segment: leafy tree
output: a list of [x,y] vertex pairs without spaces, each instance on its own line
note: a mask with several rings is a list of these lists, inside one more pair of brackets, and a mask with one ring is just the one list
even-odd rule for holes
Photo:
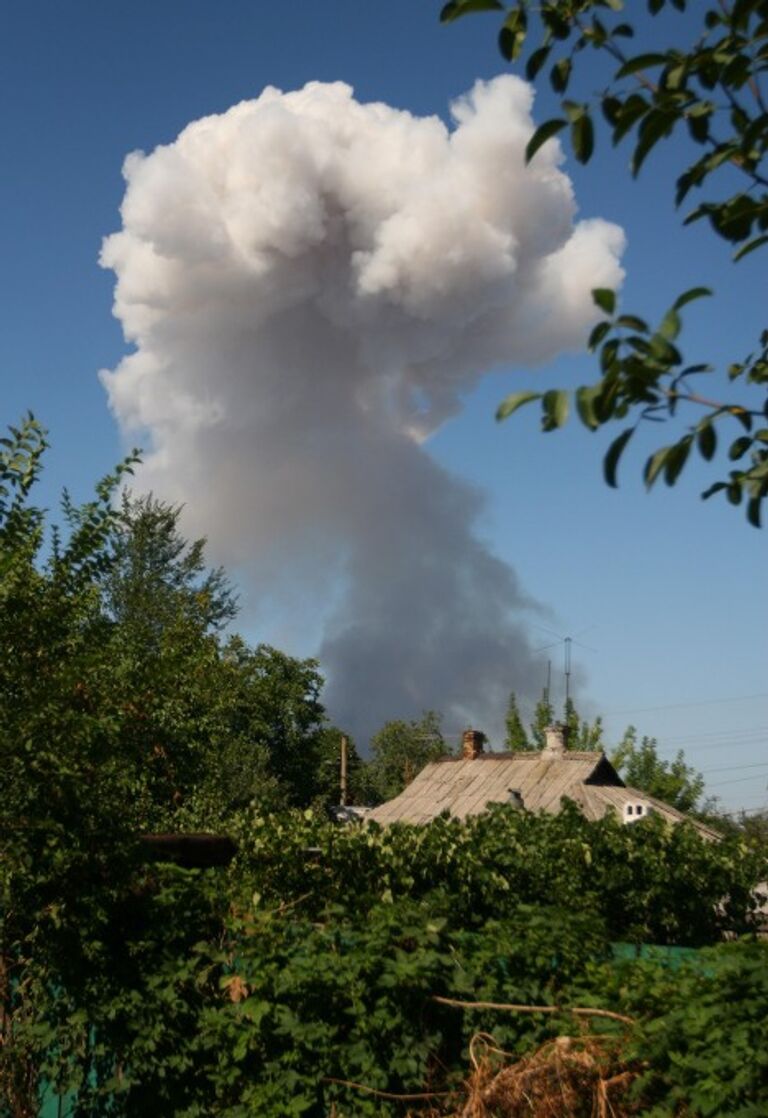
[[745,840],[751,847],[768,855],[768,810],[764,809],[750,814],[742,813],[736,818],[736,823]]
[[[32,495],[47,444],[44,431],[30,415],[0,443],[0,760],[3,774],[0,827],[0,1111],[22,1115],[36,1113],[40,1029],[61,1027],[63,1051],[81,1023],[98,1018],[97,1005],[113,969],[125,983],[138,957],[152,956],[150,925],[157,924],[157,952],[169,951],[172,938],[154,915],[141,927],[142,898],[163,886],[138,868],[145,854],[139,838],[141,831],[227,823],[239,807],[256,799],[264,806],[309,802],[316,790],[315,745],[325,724],[317,667],[263,646],[252,651],[235,637],[223,644],[218,630],[234,610],[232,595],[221,573],[205,571],[201,544],[187,545],[177,532],[178,511],[155,501],[115,501],[132,459],[99,483],[94,499],[78,507],[64,494],[62,527],[48,529],[45,512],[33,504]],[[204,890],[191,889],[173,918],[186,921],[179,952],[186,957],[190,944],[215,933],[216,907]],[[67,1074],[85,1083],[95,1065],[87,1030]],[[135,997],[128,987],[117,992],[116,1021]],[[126,924],[137,917],[140,928],[125,956]],[[108,1055],[109,1077],[114,1073],[114,1055]]]
[[205,802],[208,817],[217,802],[219,817],[263,793],[270,802],[308,804],[317,793],[317,748],[326,717],[319,697],[322,684],[315,661],[299,661],[264,645],[252,650],[237,636],[224,642],[219,631],[235,613],[234,595],[222,571],[206,569],[202,540],[188,545],[178,530],[179,510],[152,498],[113,500],[131,460],[98,485],[95,499],[79,508],[63,496],[63,528],[46,529],[46,515],[29,500],[47,446],[43,429],[30,417],[5,440],[0,465],[0,625],[4,646],[0,676],[0,756],[8,785],[3,807],[17,818],[38,817],[42,807],[82,821],[98,799],[107,827],[115,813],[134,827],[165,827],[183,806],[187,823]]
[[[627,49],[636,27],[623,17],[623,0],[577,0],[567,5],[551,2],[533,6],[530,0],[449,0],[442,10],[441,20],[449,22],[476,11],[496,10],[505,13],[498,44],[504,59],[517,64],[535,36],[523,70],[532,81],[547,67],[552,88],[562,96],[562,116],[546,121],[537,129],[526,148],[529,161],[548,139],[567,128],[575,159],[588,163],[596,142],[595,109],[597,102],[614,144],[631,144],[631,172],[635,178],[658,143],[683,134],[700,150],[693,162],[681,168],[674,188],[677,206],[706,189],[708,193],[685,218],[685,223],[706,221],[712,232],[734,245],[734,261],[768,244],[768,106],[762,83],[768,66],[768,28],[764,0],[722,0],[718,5],[687,5],[685,0],[672,0],[672,7],[696,13],[687,23],[691,37],[687,48],[676,43],[635,53]],[[598,288],[592,295],[606,317],[593,328],[588,345],[599,357],[599,379],[574,391],[572,400],[582,423],[591,431],[618,421],[626,424],[603,458],[606,483],[616,486],[618,461],[638,427],[650,421],[674,424],[681,415],[692,415],[686,430],[648,456],[643,475],[649,489],[660,478],[673,486],[693,451],[709,462],[716,454],[721,433],[727,436],[727,456],[733,467],[702,494],[705,498],[721,491],[734,506],[744,502],[749,523],[759,527],[762,504],[768,492],[768,329],[747,357],[737,356],[726,372],[731,386],[699,391],[692,381],[715,370],[704,361],[687,362],[677,344],[685,305],[712,292],[699,285],[678,296],[656,326],[639,315],[620,311],[614,291]],[[572,403],[568,389],[543,392],[527,391],[511,394],[497,409],[501,420],[528,403],[540,401],[542,430],[553,431],[565,423]],[[608,64],[607,81],[596,80],[592,63],[582,100],[570,88],[579,74],[586,52]],[[649,0],[645,20],[635,17],[642,31],[668,7],[667,0]]]
[[[261,645],[252,650],[240,637],[233,637],[223,649],[224,668],[229,681],[222,695],[226,704],[226,734],[239,744],[235,749],[254,750],[257,757],[266,759],[268,771],[280,784],[288,803],[298,806],[307,805],[321,790],[324,779],[320,765],[322,758],[322,736],[326,727],[325,712],[319,698],[323,682],[314,660],[298,660],[270,646]],[[237,802],[244,803],[257,792],[261,759],[254,769],[256,784],[242,790]]]
[[[564,703],[562,722],[564,729],[566,748],[570,750],[597,750],[603,747],[603,731],[601,718],[597,717],[592,723],[581,718],[571,697]],[[536,707],[532,723],[529,749],[540,750],[546,746],[546,729],[557,721],[555,709],[545,689]]]
[[622,741],[611,756],[611,761],[626,783],[657,798],[686,813],[697,809],[705,786],[704,777],[685,762],[684,753],[680,750],[673,761],[665,761],[658,756],[656,739],[645,736],[638,745],[635,727],[629,727]]
[[554,708],[549,699],[548,691],[545,690],[536,706],[530,728],[529,749],[540,750],[544,748],[546,744],[545,729],[555,721],[555,715]]
[[441,730],[440,717],[436,712],[426,711],[420,720],[407,722],[400,720],[389,721],[371,740],[372,757],[367,771],[368,791],[376,803],[390,799],[399,794],[421,770],[428,763],[446,755],[449,751]]
[[164,628],[181,613],[196,622],[200,632],[218,632],[237,614],[236,597],[222,569],[209,570],[204,559],[205,539],[189,543],[179,532],[180,509],[150,496],[135,498],[126,490],[122,495],[120,516],[115,526],[109,566],[103,579],[104,606],[108,615],[126,632],[131,632],[146,650],[157,643]]
[[527,735],[519,713],[515,692],[511,691],[505,721],[506,730],[505,743],[505,748],[511,751],[526,751],[530,748]]
[[29,502],[47,444],[43,429],[30,415],[3,440],[0,455],[0,767],[3,774],[0,819],[0,1075],[7,1113],[32,1115],[38,1085],[24,1031],[35,1012],[35,1004],[50,983],[75,972],[92,945],[95,928],[103,928],[108,893],[122,878],[146,800],[146,780],[132,741],[122,737],[123,697],[115,687],[103,687],[101,668],[113,627],[101,609],[99,581],[108,567],[110,539],[119,515],[110,498],[130,462],[100,483],[94,500],[78,508],[64,501],[64,531],[47,538],[44,512]]
[[569,696],[565,704],[564,721],[566,732],[566,744],[568,749],[587,751],[601,749],[603,745],[603,733],[602,720],[598,715],[592,723],[581,719],[573,701]]

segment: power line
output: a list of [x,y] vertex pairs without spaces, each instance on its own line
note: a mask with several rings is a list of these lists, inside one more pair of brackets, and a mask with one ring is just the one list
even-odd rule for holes
[[652,707],[615,710],[605,712],[607,716],[641,713],[681,708],[688,708],[734,702],[743,702],[763,698],[768,698],[768,692],[742,696],[736,696],[705,700],[669,704]]
[[761,806],[744,809],[739,809],[735,811],[727,812],[718,812],[718,814],[728,818],[734,818],[753,814],[757,814],[768,811],[768,805],[761,805]]
[[708,770],[703,770],[701,774],[705,776],[711,773],[739,771],[746,769],[751,769],[764,767],[768,768],[768,761],[764,762],[752,763],[751,764],[734,766],[724,766]]
[[[743,777],[732,780],[714,782],[710,782],[714,788],[720,788],[738,783],[742,783],[755,780],[755,777],[750,776],[748,777]],[[768,785],[761,786],[761,791],[765,791]]]
[[[687,754],[715,749],[723,751],[729,747],[736,749],[746,747],[755,747],[767,742],[764,735],[754,737],[750,737],[741,739],[725,738],[720,741],[705,743],[699,746],[694,743],[685,746],[684,750]],[[668,751],[677,747],[675,743],[671,743],[662,742],[661,745]]]
[[703,739],[728,738],[733,738],[742,737],[748,735],[752,736],[757,735],[759,736],[768,734],[768,726],[762,725],[744,727],[714,730],[682,735],[675,734],[670,737],[676,742],[697,741]]

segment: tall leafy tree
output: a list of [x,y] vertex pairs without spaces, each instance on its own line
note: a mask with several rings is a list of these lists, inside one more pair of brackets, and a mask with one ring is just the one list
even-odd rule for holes
[[181,808],[192,823],[195,804],[219,805],[220,816],[263,794],[268,801],[308,804],[318,792],[317,749],[326,721],[320,698],[322,683],[315,661],[299,661],[265,645],[252,649],[236,636],[225,641],[220,631],[236,612],[235,595],[222,571],[205,566],[204,541],[188,543],[179,530],[179,509],[152,498],[114,500],[131,461],[97,485],[95,499],[78,507],[64,494],[61,526],[47,527],[46,514],[31,502],[47,443],[43,429],[30,417],[5,440],[0,466],[0,628],[5,646],[0,673],[0,754],[7,783],[4,807],[21,818],[68,805],[76,817],[85,819],[92,804],[102,803],[107,822],[118,816],[136,827],[167,827]]
[[[566,131],[576,160],[586,164],[592,157],[602,116],[613,144],[629,144],[631,176],[637,177],[656,145],[684,135],[684,161],[693,144],[694,161],[681,164],[673,190],[675,205],[694,203],[684,223],[697,222],[732,245],[735,262],[768,244],[768,98],[764,83],[768,62],[768,28],[764,0],[722,0],[717,4],[687,4],[685,0],[650,0],[641,15],[631,5],[629,21],[622,0],[583,0],[535,5],[529,0],[448,0],[440,17],[448,23],[473,12],[495,10],[504,13],[498,43],[505,60],[522,68],[534,82],[546,69],[554,91],[562,96],[560,115],[540,125],[526,148],[529,161],[549,138]],[[592,295],[605,317],[593,330],[587,344],[600,360],[597,380],[574,390],[524,391],[508,396],[496,413],[501,420],[528,403],[540,403],[542,430],[551,432],[565,423],[572,405],[588,430],[619,422],[625,425],[606,453],[603,464],[606,483],[616,486],[618,461],[638,428],[659,421],[675,429],[670,441],[653,451],[644,464],[644,479],[649,488],[660,479],[673,486],[693,452],[710,462],[723,439],[729,467],[701,496],[723,493],[733,505],[744,504],[749,522],[758,527],[768,488],[768,330],[738,354],[712,387],[697,388],[698,379],[717,371],[705,359],[686,360],[678,346],[683,310],[692,300],[713,294],[701,284],[678,295],[657,324],[649,324],[641,315],[623,312],[613,291],[599,288]],[[662,17],[669,5],[692,14],[670,43]],[[645,42],[640,51],[630,49],[636,26]]]
[[222,568],[209,569],[205,560],[205,539],[188,542],[180,532],[179,522],[182,509],[151,496],[133,497],[127,489],[122,495],[120,515],[112,537],[110,563],[102,581],[106,613],[125,631],[134,634],[146,649],[153,646],[165,627],[182,613],[195,622],[200,632],[219,632],[237,613],[236,595]]
[[566,744],[568,749],[575,750],[593,751],[603,748],[603,734],[602,719],[598,715],[591,723],[587,720],[582,720],[572,699],[569,697],[565,704],[564,711],[564,722],[566,733]]
[[[298,660],[268,645],[259,645],[253,650],[239,636],[228,641],[223,654],[226,672],[230,682],[224,694],[228,710],[225,715],[226,734],[231,737],[234,749],[243,751],[256,750],[256,757],[265,759],[267,770],[279,783],[288,804],[305,806],[321,793],[326,781],[322,767],[324,739],[327,724],[320,696],[323,682],[315,660]],[[256,783],[250,792],[251,797],[257,794],[260,762],[254,772]],[[238,799],[242,802],[246,789],[242,788]]]
[[629,727],[622,741],[611,756],[611,761],[627,784],[646,792],[683,812],[690,812],[704,806],[700,803],[705,784],[704,777],[685,762],[684,753],[680,750],[673,761],[666,761],[659,757],[656,738],[643,737],[638,743],[635,727]]
[[505,748],[511,751],[526,751],[530,749],[528,738],[519,711],[515,693],[511,691],[505,719],[506,732],[505,737]]
[[368,789],[375,802],[391,799],[406,787],[426,764],[448,754],[449,750],[442,733],[439,714],[433,711],[426,711],[420,720],[409,721],[397,720],[387,722],[371,741],[371,759],[368,766],[367,779]]
[[555,712],[546,689],[536,705],[530,728],[530,748],[540,750],[544,748],[546,744],[545,729],[555,721]]

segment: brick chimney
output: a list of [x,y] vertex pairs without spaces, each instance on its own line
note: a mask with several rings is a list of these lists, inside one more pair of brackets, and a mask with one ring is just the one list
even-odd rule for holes
[[462,747],[462,758],[469,760],[473,760],[484,752],[485,735],[480,731],[472,729],[468,729],[463,732]]
[[545,746],[542,751],[542,755],[549,758],[563,757],[566,749],[565,742],[565,726],[561,723],[554,723],[544,728],[545,740]]

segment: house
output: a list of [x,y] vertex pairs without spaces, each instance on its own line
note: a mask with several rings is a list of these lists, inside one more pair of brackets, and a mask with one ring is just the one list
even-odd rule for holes
[[[689,818],[673,807],[625,784],[602,751],[571,751],[566,749],[562,725],[547,727],[545,748],[535,752],[497,753],[484,751],[484,735],[475,730],[465,730],[461,756],[443,758],[427,765],[397,797],[371,810],[366,817],[384,825],[396,822],[426,823],[445,811],[460,819],[482,812],[491,804],[505,803],[524,810],[558,813],[564,798],[574,801],[588,819],[596,820],[613,811],[626,825],[650,815],[657,815],[675,824]],[[689,819],[703,837],[713,841],[719,838],[718,831]]]

